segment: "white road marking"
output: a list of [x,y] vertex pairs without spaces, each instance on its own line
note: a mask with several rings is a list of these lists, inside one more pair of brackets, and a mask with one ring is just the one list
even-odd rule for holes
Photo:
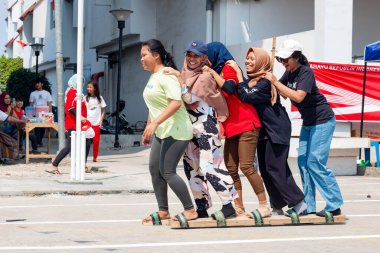
[[353,215],[346,215],[347,218],[351,218],[362,217],[380,217],[380,214],[355,214]]
[[[135,223],[133,222],[141,223],[141,219],[126,219],[124,220],[88,220],[68,221],[34,221],[28,222],[24,221],[4,222],[0,222],[0,225],[41,225],[62,224],[80,224],[101,223]],[[346,215],[347,218],[359,218],[376,217],[380,217],[380,214],[355,214],[353,215]]]
[[207,241],[174,242],[162,243],[146,243],[124,244],[95,245],[91,245],[53,246],[13,246],[15,247],[8,246],[4,246],[0,247],[0,251],[7,250],[68,250],[91,249],[97,249],[134,248],[157,247],[189,246],[208,245],[216,245],[241,244],[264,243],[288,242],[305,241],[319,241],[342,240],[372,239],[376,239],[380,238],[380,235],[355,235],[351,236],[340,236],[318,237],[304,237],[286,238],[264,239],[240,240]]
[[72,221],[43,221],[27,222],[23,221],[19,222],[18,221],[12,222],[4,222],[0,223],[0,225],[41,225],[60,224],[79,224],[98,223],[130,223],[137,222],[141,223],[142,219],[132,219],[128,220],[98,220]]
[[[91,204],[71,204],[65,205],[61,204],[47,205],[24,205],[4,206],[0,206],[0,209],[23,208],[37,208],[58,207],[69,207],[82,206],[80,207],[89,206],[144,206],[157,205],[157,203],[155,202],[152,202],[148,203],[113,203]],[[344,203],[361,203],[366,202],[364,203],[375,202],[380,202],[380,199],[361,199],[359,200],[344,200]],[[243,203],[248,204],[258,204],[258,202],[256,201],[246,201]],[[171,205],[181,205],[181,203],[179,202],[172,202],[168,204]],[[317,203],[325,203],[325,201],[317,201]]]

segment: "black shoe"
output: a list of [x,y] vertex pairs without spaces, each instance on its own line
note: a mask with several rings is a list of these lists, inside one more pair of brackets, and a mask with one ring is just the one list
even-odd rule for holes
[[208,207],[209,209],[209,204],[207,199],[203,197],[204,198],[199,199],[195,199],[196,206],[197,208],[198,218],[208,218],[209,216],[207,212]]
[[197,210],[198,216],[198,218],[208,218],[209,216],[208,212],[205,210]]
[[232,218],[237,216],[236,213],[236,212],[234,208],[230,202],[229,204],[223,205],[223,206],[221,210],[221,211],[226,219],[228,218]]
[[[334,216],[340,215],[341,213],[341,209],[339,208],[333,211],[329,211],[329,213],[330,213]],[[316,213],[317,216],[323,217],[327,216],[324,214],[326,214],[326,210],[321,210],[321,211]]]

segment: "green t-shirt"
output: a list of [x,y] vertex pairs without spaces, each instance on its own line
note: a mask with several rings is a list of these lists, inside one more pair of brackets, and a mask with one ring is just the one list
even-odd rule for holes
[[148,108],[151,121],[155,120],[167,107],[171,99],[172,100],[177,100],[181,101],[181,106],[177,112],[159,125],[155,132],[156,136],[161,139],[171,137],[176,140],[189,140],[193,138],[192,129],[192,125],[181,97],[181,89],[178,81],[176,77],[172,75],[166,75],[162,73],[163,69],[149,76],[150,78],[144,90],[143,95],[146,104]]

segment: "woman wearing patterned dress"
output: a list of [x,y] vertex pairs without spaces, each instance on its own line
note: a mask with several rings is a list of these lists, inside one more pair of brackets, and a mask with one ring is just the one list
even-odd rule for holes
[[[207,210],[212,206],[211,197],[208,190],[207,182],[209,182],[218,195],[223,205],[220,211],[225,218],[235,217],[236,213],[231,201],[238,197],[233,184],[233,180],[224,164],[223,157],[222,142],[221,144],[219,122],[225,121],[228,117],[228,107],[223,95],[218,87],[214,78],[208,73],[203,73],[202,66],[209,65],[207,55],[207,46],[204,42],[195,40],[191,42],[186,49],[184,65],[181,73],[172,69],[166,69],[167,73],[172,73],[178,76],[183,85],[182,92],[182,97],[187,106],[188,112],[193,125],[193,139],[189,144],[185,152],[183,161],[185,170],[197,207],[198,217],[204,218],[209,216]],[[215,218],[215,214],[210,215]]]

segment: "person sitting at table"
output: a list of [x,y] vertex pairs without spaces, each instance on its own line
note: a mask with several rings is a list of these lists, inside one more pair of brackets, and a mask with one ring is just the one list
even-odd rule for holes
[[[2,92],[0,96],[0,110],[6,114],[8,115],[16,118],[16,116],[14,113],[14,106],[11,102],[11,98],[8,92]],[[0,127],[2,131],[10,136],[16,140],[17,140],[17,125],[14,123],[9,121],[5,121]]]
[[[16,115],[19,120],[21,120],[25,119],[25,112],[23,108],[23,97],[19,96],[16,96],[15,98],[16,104],[14,108],[14,114]],[[32,147],[32,151],[31,152],[35,154],[38,153],[37,139],[36,135],[29,135],[29,139],[31,142]],[[19,150],[22,151],[23,149],[23,145],[26,135],[24,130],[20,128],[19,133]]]
[[[0,161],[4,163],[3,159],[5,158],[12,159],[18,159],[23,157],[19,154],[19,153],[17,141],[7,134],[5,133],[0,129]],[[11,117],[2,111],[0,109],[0,119],[1,125],[8,122],[25,124],[27,122],[24,120],[20,120],[16,118],[12,117]]]

